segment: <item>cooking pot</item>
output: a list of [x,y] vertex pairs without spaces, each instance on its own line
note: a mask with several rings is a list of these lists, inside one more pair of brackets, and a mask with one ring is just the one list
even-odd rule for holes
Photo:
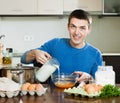
[[38,69],[38,67],[26,66],[22,66],[22,64],[17,64],[17,66],[11,67],[13,66],[6,67],[2,67],[0,71],[1,73],[1,77],[6,77],[11,79],[18,83],[22,84],[26,82],[34,83],[35,79],[35,72],[34,74],[35,69]]

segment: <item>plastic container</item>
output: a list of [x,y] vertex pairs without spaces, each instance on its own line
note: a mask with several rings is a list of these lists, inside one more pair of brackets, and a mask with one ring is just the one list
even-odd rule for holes
[[45,82],[51,75],[56,69],[59,69],[59,65],[60,65],[58,61],[54,58],[50,59],[42,66],[42,67],[37,70],[36,69],[35,75],[37,79],[41,82]]
[[98,66],[98,70],[95,74],[95,80],[96,84],[99,84],[103,85],[103,86],[108,84],[115,85],[115,72],[113,71],[113,67],[111,66]]

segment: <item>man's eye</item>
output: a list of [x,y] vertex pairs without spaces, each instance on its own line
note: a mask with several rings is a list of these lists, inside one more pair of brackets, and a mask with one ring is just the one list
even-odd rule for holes
[[73,25],[69,26],[72,28],[77,28]]
[[85,27],[81,27],[80,30],[86,30],[86,28]]

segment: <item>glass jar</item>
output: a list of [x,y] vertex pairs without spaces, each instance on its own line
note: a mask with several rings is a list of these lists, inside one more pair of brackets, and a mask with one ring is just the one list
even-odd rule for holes
[[37,72],[35,74],[37,79],[41,82],[45,82],[51,75],[56,69],[59,69],[59,65],[60,65],[58,61],[56,60],[58,59],[52,58],[48,60],[42,67],[35,71]]
[[103,86],[108,84],[115,85],[115,72],[113,71],[113,67],[111,66],[98,66],[98,69],[96,73],[95,74],[95,80],[96,84],[100,84],[103,85]]

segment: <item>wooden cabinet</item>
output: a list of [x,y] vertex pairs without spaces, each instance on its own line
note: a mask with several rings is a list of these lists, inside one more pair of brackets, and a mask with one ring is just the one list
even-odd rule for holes
[[35,15],[48,14],[46,15],[51,14],[63,14],[63,0],[57,0],[59,1],[55,0],[0,0],[0,15]]
[[0,0],[0,15],[10,15],[8,14],[12,15],[16,14],[15,15],[19,14],[17,15],[31,14],[36,14],[37,13],[36,8],[37,10],[37,0]]
[[38,0],[38,14],[47,14],[47,15],[51,14],[49,15],[53,14],[58,15],[56,14],[60,15],[58,14],[63,14],[63,0]]
[[75,9],[82,9],[88,11],[102,11],[102,0],[64,0],[64,7],[63,11],[65,12],[69,12],[74,10]]
[[62,15],[64,11],[65,12],[70,12],[74,10],[75,9],[83,9],[87,11],[102,11],[102,0],[0,0],[0,15]]
[[109,65],[113,66],[114,72],[115,70],[115,74],[116,76],[115,75],[116,81],[116,83],[119,84],[120,82],[120,55],[103,55],[103,61],[105,61],[105,65]]

